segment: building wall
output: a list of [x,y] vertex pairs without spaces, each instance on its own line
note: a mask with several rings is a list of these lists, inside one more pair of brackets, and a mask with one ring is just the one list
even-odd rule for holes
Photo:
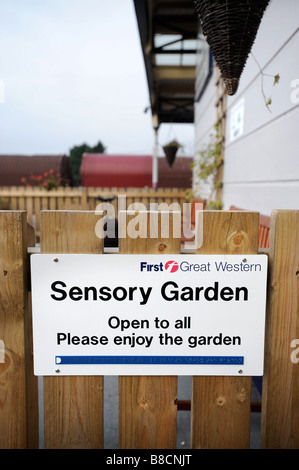
[[[272,0],[265,13],[253,47],[240,80],[238,92],[233,96],[227,98],[226,130],[224,159],[223,192],[224,209],[228,209],[231,204],[244,209],[256,210],[269,216],[273,209],[299,209],[299,27],[299,0]],[[207,143],[216,120],[215,103],[216,99],[215,72],[201,99],[195,106],[195,127],[196,131],[195,146],[197,152]],[[233,127],[238,108],[243,116],[239,124],[239,133],[234,138]],[[271,96],[272,102],[268,109],[264,102],[263,92],[267,97]],[[273,86],[273,77],[276,73],[280,75],[279,83]],[[259,65],[265,74],[272,76],[261,75]]]

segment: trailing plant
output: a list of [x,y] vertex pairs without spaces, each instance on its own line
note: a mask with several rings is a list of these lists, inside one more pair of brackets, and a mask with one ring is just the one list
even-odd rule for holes
[[251,51],[251,54],[258,67],[260,71],[261,77],[261,89],[264,101],[266,106],[270,113],[271,111],[270,106],[272,103],[272,97],[270,96],[266,96],[265,92],[264,91],[264,78],[265,76],[274,78],[273,79],[273,86],[274,86],[279,83],[280,77],[279,73],[275,75],[271,74],[264,73],[259,63]]
[[209,201],[208,205],[208,209],[215,210],[222,210],[223,208],[223,202],[220,200],[212,200],[210,201]]
[[[216,133],[210,134],[210,140],[206,147],[199,151],[199,158],[191,163],[191,167],[193,170],[193,188],[186,191],[186,199],[189,200],[200,193],[203,182],[205,182],[210,179],[213,194],[214,192],[222,187],[222,182],[218,178],[219,169],[223,163],[221,144],[222,137],[220,133],[219,126],[215,124],[214,128]],[[215,200],[211,199],[208,203],[208,208],[211,209],[219,210],[223,208],[223,204],[221,200]]]
[[164,147],[175,147],[180,148],[183,146],[180,143],[175,140],[173,140],[164,145]]

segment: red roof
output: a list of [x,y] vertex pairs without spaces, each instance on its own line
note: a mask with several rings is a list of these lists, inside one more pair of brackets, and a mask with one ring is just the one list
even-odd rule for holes
[[116,155],[96,154],[84,153],[81,165],[81,182],[82,186],[86,187],[138,187],[151,186],[152,182],[152,156],[138,156]]
[[176,157],[176,158],[171,168],[169,166],[165,158],[161,157],[158,160],[158,170],[159,180],[158,185],[162,188],[182,188],[184,189],[192,187],[192,172],[191,163],[193,162],[193,158],[189,157]]
[[27,179],[32,175],[36,176],[41,175],[45,172],[53,169],[55,173],[60,173],[63,185],[71,183],[71,173],[68,156],[62,155],[36,155],[32,156],[18,155],[0,155],[0,186],[18,186],[22,185],[21,178],[25,178]]
[[[152,186],[152,155],[133,156],[127,155],[112,155],[84,153],[81,165],[81,185],[84,187],[132,187],[139,188]],[[179,158],[177,157],[171,169],[167,163],[165,158],[161,157],[158,160],[158,186],[163,187],[189,188],[192,184],[191,182],[192,172],[190,165],[193,159],[184,157]]]

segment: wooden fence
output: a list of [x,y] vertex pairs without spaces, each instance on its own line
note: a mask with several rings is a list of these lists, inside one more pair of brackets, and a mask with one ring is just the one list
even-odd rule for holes
[[112,201],[116,215],[119,210],[135,207],[133,206],[142,202],[148,208],[150,203],[155,203],[159,204],[163,202],[170,204],[174,202],[181,204],[185,201],[185,190],[174,188],[160,188],[157,190],[153,188],[79,188],[59,188],[48,191],[46,189],[38,187],[2,187],[0,190],[0,210],[27,210],[28,223],[33,226],[37,237],[40,235],[40,210],[95,210],[96,206],[102,201],[98,198],[107,199],[115,198]]
[[[271,217],[267,311],[265,347],[265,368],[263,384],[261,416],[261,448],[299,448],[299,375],[298,350],[294,350],[294,340],[299,338],[299,211],[274,211]],[[27,222],[26,211],[0,211],[0,338],[5,346],[5,362],[0,364],[0,449],[38,448],[38,393],[37,380],[32,371],[32,348],[29,256],[27,248],[34,245],[34,234]],[[44,448],[103,448],[103,404],[104,376],[56,376],[43,378],[44,412]],[[177,417],[177,376],[125,376],[119,378],[119,449],[172,449],[176,447]],[[209,448],[249,448],[250,429],[251,377],[208,377],[197,376],[192,378],[191,419],[191,445],[192,449]],[[95,235],[95,225],[99,218],[93,211],[43,211],[41,215],[40,247],[42,253],[103,253],[103,241]],[[203,245],[196,252],[204,254],[253,254],[258,252],[258,236],[259,216],[258,212],[203,211]],[[170,230],[170,237],[166,239],[157,234],[157,238],[120,239],[119,253],[159,253],[172,254],[180,252],[180,239],[172,238]]]

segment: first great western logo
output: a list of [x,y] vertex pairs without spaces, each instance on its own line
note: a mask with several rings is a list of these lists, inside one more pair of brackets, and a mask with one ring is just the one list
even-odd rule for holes
[[164,263],[163,262],[155,263],[149,263],[145,261],[140,262],[140,272],[162,272],[164,271],[170,273],[176,273],[178,270],[183,271],[210,271],[210,263],[197,264],[186,262],[188,261],[183,261],[179,263],[172,259]]
[[203,263],[191,263],[185,260],[179,262],[175,260],[171,259],[165,262],[154,263],[150,263],[145,261],[140,261],[140,272],[159,272],[176,273],[177,271],[188,272],[192,271],[197,272],[202,271],[202,272],[206,271],[211,271],[211,262]]
[[140,272],[161,272],[176,273],[177,271],[188,272],[209,272],[213,271],[217,273],[218,272],[235,272],[262,271],[262,265],[258,263],[247,263],[246,260],[239,262],[233,264],[226,261],[218,261],[202,263],[191,263],[186,260],[181,261],[180,263],[172,259],[164,263],[163,262],[155,263],[149,263],[145,261],[140,261]]

